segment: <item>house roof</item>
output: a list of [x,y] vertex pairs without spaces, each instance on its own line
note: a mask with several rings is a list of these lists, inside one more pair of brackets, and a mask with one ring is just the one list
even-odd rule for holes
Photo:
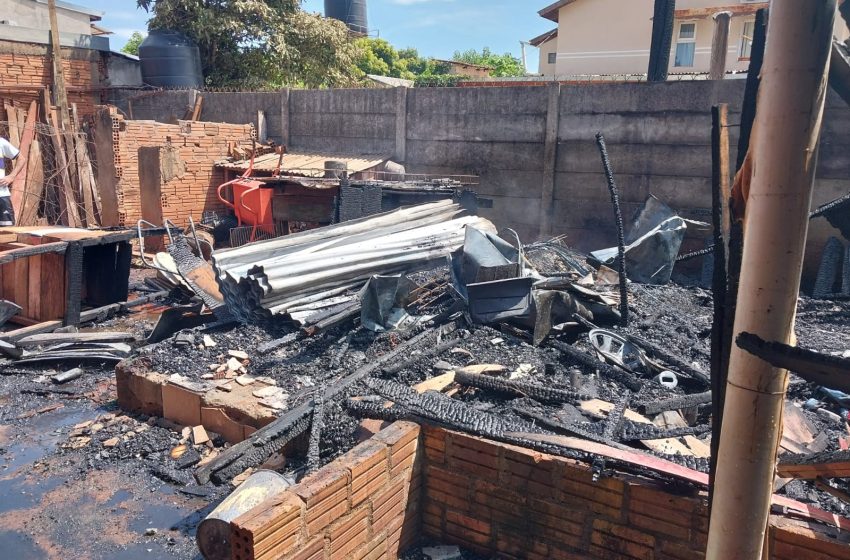
[[531,39],[527,42],[533,46],[538,47],[541,45],[558,36],[558,29],[556,28]]
[[461,61],[451,60],[433,59],[437,62],[454,65],[462,66],[484,70],[492,70],[492,68],[488,66],[475,64]]
[[559,10],[563,7],[576,1],[577,0],[559,0],[544,8],[538,12],[541,17],[548,19],[555,22],[558,22]]
[[[90,16],[90,21],[100,21],[105,13],[103,12],[61,0],[57,0],[56,3],[57,8],[80,13]],[[47,0],[33,0],[34,2],[45,5],[48,3]]]
[[414,81],[406,79],[393,77],[381,76],[382,75],[367,74],[367,77],[371,80],[379,84],[391,87],[414,87]]

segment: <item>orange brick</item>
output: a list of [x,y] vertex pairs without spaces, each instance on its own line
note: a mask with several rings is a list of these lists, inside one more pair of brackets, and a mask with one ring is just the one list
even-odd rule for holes
[[606,533],[651,548],[655,546],[655,537],[628,527],[612,523],[602,519],[595,519],[593,522],[593,530],[602,533]]
[[190,390],[173,384],[174,383],[168,383],[162,386],[162,396],[163,416],[167,419],[185,426],[196,426],[201,424],[201,395]]
[[[286,558],[289,560],[322,560],[324,557],[324,539],[320,536],[314,538],[296,552]],[[269,556],[269,560],[281,558],[281,555]]]
[[671,560],[703,560],[705,556],[704,552],[699,550],[693,550],[685,544],[667,541],[662,541],[660,547],[660,551],[664,558],[668,558]]
[[[689,528],[678,525],[674,523],[645,516],[632,509],[629,513],[628,518],[629,524],[636,528],[648,531],[684,542],[689,542],[691,537],[691,532]],[[671,512],[671,516],[675,516],[675,512]]]
[[375,435],[373,439],[385,443],[390,449],[390,454],[394,453],[397,448],[402,447],[411,441],[418,439],[420,432],[420,428],[418,424],[405,421],[397,421],[392,424]]
[[363,508],[352,512],[348,517],[341,520],[336,523],[329,528],[330,550],[331,558],[342,558],[365,543],[369,537],[369,512],[367,508]]

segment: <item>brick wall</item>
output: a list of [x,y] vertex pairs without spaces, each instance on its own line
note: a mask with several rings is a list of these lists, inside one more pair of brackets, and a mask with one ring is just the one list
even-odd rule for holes
[[[33,100],[39,100],[40,88],[52,85],[52,65],[46,46],[0,41],[0,84],[4,90],[0,92],[0,108],[3,102],[16,102],[24,106]],[[85,116],[93,114],[96,106],[100,101],[100,93],[94,90],[106,76],[106,65],[100,52],[85,49],[62,48],[62,62],[69,102],[77,104],[78,115]],[[9,90],[7,86],[21,86],[22,90]]]
[[[224,212],[226,208],[217,198],[216,189],[224,180],[223,172],[214,168],[214,162],[227,156],[233,145],[248,147],[254,134],[254,126],[216,123],[181,121],[176,124],[166,124],[149,121],[126,120],[114,111],[106,123],[98,118],[96,134],[102,136],[111,135],[111,155],[114,166],[98,166],[104,170],[98,173],[98,181],[113,182],[117,200],[117,225],[132,225],[142,218],[142,194],[140,184],[140,172],[159,176],[162,219],[169,219],[178,225],[187,225],[189,216],[199,221],[204,211]],[[161,169],[140,169],[139,148],[157,147],[169,150],[176,155],[171,178],[160,174]],[[110,155],[98,149],[98,163]],[[159,216],[153,217],[148,214],[147,218],[159,221]]]
[[296,485],[250,510],[231,523],[232,558],[236,560],[261,559],[321,560],[397,558],[399,552],[412,545],[419,536],[421,477],[421,462],[417,460],[420,429],[418,425],[407,422],[396,422]]
[[[500,558],[548,559],[569,558],[611,559],[616,558],[649,560],[656,559],[697,560],[704,558],[708,526],[708,512],[704,493],[695,490],[672,494],[670,487],[619,474],[617,478],[603,477],[594,482],[589,465],[566,459],[434,428],[423,428],[424,469],[423,534],[438,540],[456,543],[485,554],[499,554]],[[773,515],[770,536],[771,557],[780,560],[800,560],[804,558],[850,559],[850,546],[831,538],[817,526]]]
[[[707,540],[708,514],[704,491],[682,490],[623,474],[594,481],[587,464],[440,429],[398,421],[295,486],[257,506],[230,523],[234,560],[267,559],[396,559],[398,553],[415,544],[422,535],[441,543],[460,545],[485,555],[508,559],[641,559],[702,560]],[[780,516],[771,516],[769,547],[775,560],[849,560],[850,547],[834,538],[837,529]]]

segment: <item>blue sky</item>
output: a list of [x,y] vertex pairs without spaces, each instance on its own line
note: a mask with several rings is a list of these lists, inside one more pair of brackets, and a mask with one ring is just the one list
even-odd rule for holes
[[[388,40],[396,47],[416,47],[423,56],[450,58],[455,51],[488,46],[497,53],[509,52],[520,56],[520,40],[527,40],[554,27],[554,23],[539,17],[536,11],[549,4],[552,0],[369,0],[369,27],[379,36]],[[111,39],[113,49],[120,49],[134,30],[145,31],[147,14],[137,9],[135,0],[71,0],[72,2],[106,12],[101,25],[115,32]],[[304,0],[304,9],[314,12],[323,12],[324,0]],[[529,70],[536,71],[538,55],[536,49],[528,47]]]

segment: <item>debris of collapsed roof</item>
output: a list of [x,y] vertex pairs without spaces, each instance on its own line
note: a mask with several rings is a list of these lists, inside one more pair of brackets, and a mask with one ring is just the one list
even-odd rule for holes
[[[651,195],[645,202],[627,237],[625,250],[628,278],[633,281],[648,284],[665,284],[670,281],[674,265],[688,227],[707,228],[708,224],[682,218],[655,197]],[[611,266],[617,261],[617,248],[607,248],[590,253],[598,262]]]
[[495,228],[486,219],[464,216],[459,206],[448,201],[441,201],[321,228],[239,248],[215,252],[213,259],[220,287],[229,308],[240,321],[251,323],[264,322],[304,304],[325,300],[361,285],[373,275],[415,270],[432,265],[460,246],[466,225],[495,233]]

